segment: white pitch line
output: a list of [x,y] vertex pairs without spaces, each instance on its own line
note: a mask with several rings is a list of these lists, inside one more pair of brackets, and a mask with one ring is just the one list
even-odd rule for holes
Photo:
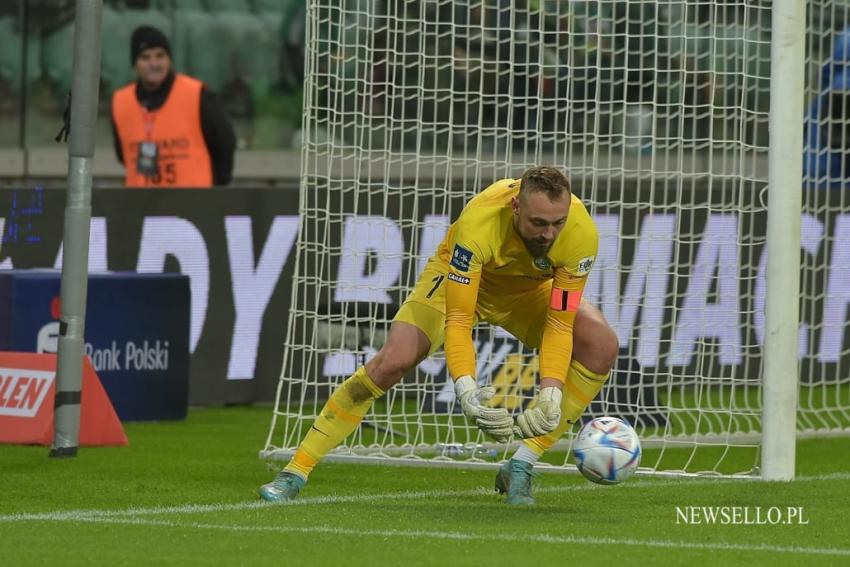
[[[41,521],[81,521],[91,518],[108,518],[171,514],[198,514],[268,508],[269,507],[359,503],[401,500],[418,500],[432,498],[443,498],[491,496],[494,490],[481,487],[476,489],[453,490],[411,491],[392,493],[304,497],[285,503],[272,503],[256,500],[246,502],[207,504],[190,504],[166,507],[134,507],[123,509],[84,509],[61,511],[29,513],[19,513],[0,515],[0,522]],[[579,492],[594,490],[617,490],[673,486],[682,486],[708,482],[713,484],[737,483],[741,481],[730,479],[689,479],[676,480],[635,480],[616,487],[604,487],[588,483],[586,484],[535,488],[535,494]],[[850,480],[850,473],[834,473],[830,474],[797,478],[794,483],[830,480]]]
[[842,556],[850,557],[850,548],[823,548],[800,546],[777,546],[768,544],[708,543],[681,541],[626,538],[622,539],[614,538],[586,536],[562,536],[542,534],[479,534],[464,532],[425,530],[360,529],[329,526],[246,526],[202,523],[182,523],[165,520],[130,518],[102,518],[90,517],[82,520],[83,522],[179,528],[186,528],[244,532],[263,532],[334,535],[365,537],[431,539],[463,541],[486,541],[516,544],[532,541],[548,544],[613,545],[647,547],[669,549],[686,549],[720,551],[743,551],[806,555]]

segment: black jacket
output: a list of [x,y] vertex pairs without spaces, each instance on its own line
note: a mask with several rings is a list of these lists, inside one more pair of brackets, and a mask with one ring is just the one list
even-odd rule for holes
[[[236,142],[233,128],[226,116],[216,95],[204,86],[201,93],[200,108],[202,133],[211,158],[213,181],[214,185],[225,185],[229,183],[232,177],[233,159]],[[137,80],[135,94],[140,104],[150,111],[160,108],[166,101],[174,82],[175,74],[171,71],[161,86],[153,91],[148,91],[143,88],[140,81]],[[120,162],[124,163],[121,141],[118,134],[117,127],[113,119],[112,125],[116,155]]]

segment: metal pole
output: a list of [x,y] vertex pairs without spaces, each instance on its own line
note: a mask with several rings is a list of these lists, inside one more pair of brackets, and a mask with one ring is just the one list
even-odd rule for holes
[[798,390],[798,345],[800,269],[800,234],[802,202],[802,146],[804,111],[805,0],[781,0],[773,3],[772,18],[769,170],[767,237],[768,255],[767,260],[765,318],[766,329],[764,346],[761,475],[764,480],[793,480],[795,473],[796,418]]
[[[27,140],[26,136],[27,128],[27,120],[29,85],[29,42],[30,26],[28,10],[28,3],[24,0],[20,0],[18,12],[22,31],[22,67],[21,86],[19,100],[19,144],[22,149],[27,148]],[[24,151],[25,159],[28,159],[26,151]],[[28,175],[28,166],[24,170]]]
[[61,311],[57,361],[54,436],[50,457],[71,457],[76,455],[79,442],[80,409],[87,287],[87,272],[91,207],[92,164],[99,90],[102,0],[76,0],[69,154],[68,186],[63,237],[64,241],[61,283]]

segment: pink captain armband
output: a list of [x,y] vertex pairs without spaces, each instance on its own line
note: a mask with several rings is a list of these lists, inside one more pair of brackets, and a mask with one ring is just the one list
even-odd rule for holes
[[582,293],[581,291],[570,291],[555,287],[553,286],[550,301],[550,307],[552,310],[559,311],[576,312],[580,304]]

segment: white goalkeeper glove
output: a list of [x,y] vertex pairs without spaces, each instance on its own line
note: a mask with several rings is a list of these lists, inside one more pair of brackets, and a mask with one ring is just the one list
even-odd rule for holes
[[513,429],[515,436],[523,438],[532,438],[547,434],[556,429],[559,424],[561,416],[561,409],[562,391],[555,387],[547,387],[541,389],[537,396],[536,403],[533,408],[524,410],[516,419],[516,424]]
[[476,424],[480,430],[499,442],[509,442],[513,429],[513,421],[507,410],[503,408],[487,408],[483,404],[495,395],[495,388],[491,387],[479,388],[475,379],[466,374],[455,381],[455,392],[465,416]]

